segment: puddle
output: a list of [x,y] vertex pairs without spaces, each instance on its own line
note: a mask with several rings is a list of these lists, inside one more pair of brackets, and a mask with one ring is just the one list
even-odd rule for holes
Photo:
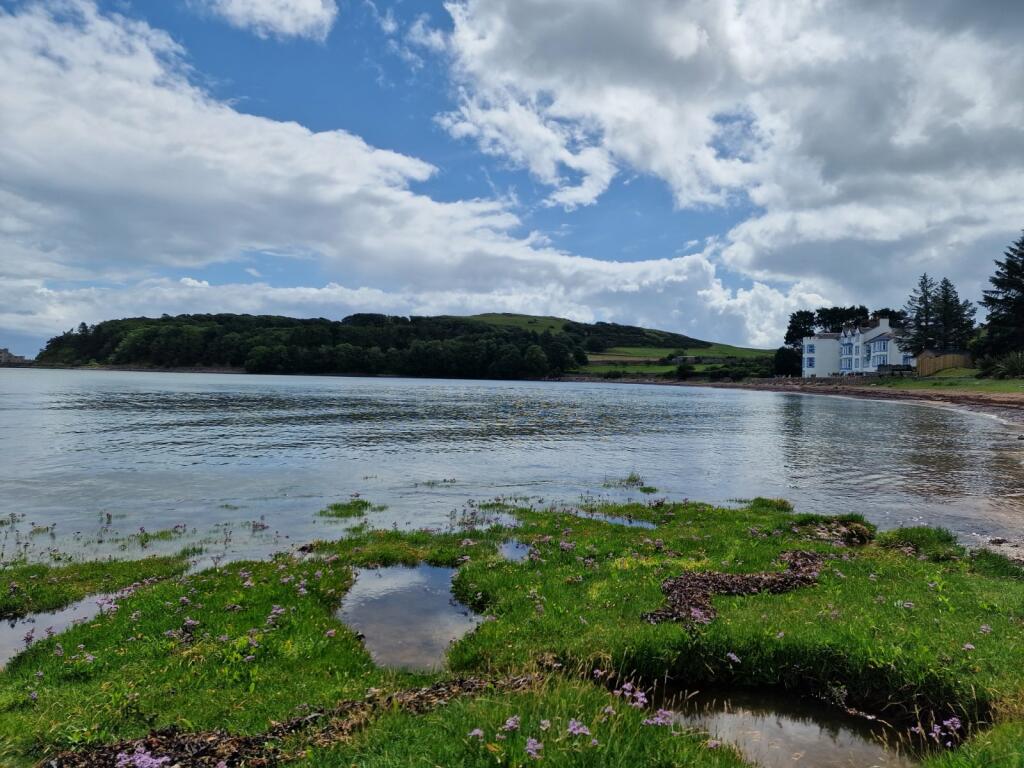
[[504,559],[513,562],[519,562],[525,560],[531,550],[530,546],[515,539],[503,542],[499,547],[499,552]]
[[653,530],[657,527],[654,523],[630,517],[600,514],[581,510],[572,510],[570,513],[576,516],[623,526]]
[[103,595],[92,595],[57,611],[32,614],[20,619],[0,621],[0,668],[4,667],[8,661],[25,648],[25,637],[31,630],[36,640],[43,639],[51,628],[54,634],[61,632],[76,624],[90,620],[99,614]]
[[363,635],[365,645],[375,663],[383,666],[417,670],[435,670],[444,666],[446,651],[450,644],[476,627],[482,620],[452,597],[451,586],[454,569],[422,565],[414,567],[394,566],[375,569],[356,569],[356,581],[345,597],[337,615],[348,626]]
[[892,743],[897,734],[881,725],[830,709],[822,703],[770,692],[752,691],[725,694],[697,694],[684,701],[681,696],[672,707],[677,723],[707,731],[713,738],[736,747],[746,759],[761,768],[792,768],[797,765],[812,768],[910,768],[918,764],[904,749],[900,753]]

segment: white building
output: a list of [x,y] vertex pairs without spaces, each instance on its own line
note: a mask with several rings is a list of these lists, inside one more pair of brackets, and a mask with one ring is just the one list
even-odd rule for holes
[[879,318],[864,326],[853,325],[845,327],[841,333],[825,333],[803,339],[803,377],[808,378],[877,373],[880,366],[914,366],[916,362],[914,356],[900,348],[898,331],[892,329],[888,318]]

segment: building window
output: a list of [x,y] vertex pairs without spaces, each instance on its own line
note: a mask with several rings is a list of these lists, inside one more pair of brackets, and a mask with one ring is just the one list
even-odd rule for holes
[[914,362],[914,358],[912,354],[904,354],[902,358],[902,364],[905,366],[912,366]]
[[815,344],[806,344],[805,347],[806,353],[810,355],[814,355],[816,353]]
[[876,351],[884,352],[888,351],[888,340],[883,340],[879,342],[877,347]]
[[851,356],[853,353],[853,343],[846,343],[842,345],[842,350],[841,354],[845,356]]
[[806,357],[806,366],[809,370],[815,368],[815,357]]

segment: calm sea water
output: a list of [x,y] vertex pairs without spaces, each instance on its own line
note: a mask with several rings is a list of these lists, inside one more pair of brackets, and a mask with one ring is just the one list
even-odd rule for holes
[[759,392],[641,385],[256,376],[0,369],[0,515],[15,515],[15,523],[0,526],[2,558],[19,548],[38,558],[53,550],[78,554],[139,554],[138,528],[152,532],[179,526],[180,536],[149,544],[148,551],[166,551],[196,540],[231,557],[267,554],[319,537],[339,535],[350,522],[317,517],[320,508],[355,493],[389,508],[368,515],[374,527],[442,527],[469,502],[513,495],[570,503],[585,495],[642,498],[638,492],[604,487],[635,470],[663,496],[725,502],[760,495],[789,497],[802,512],[860,512],[885,528],[909,523],[942,525],[957,531],[968,543],[996,535],[1019,539],[1024,531],[1024,441],[1017,442],[1018,431],[991,418],[929,406]]

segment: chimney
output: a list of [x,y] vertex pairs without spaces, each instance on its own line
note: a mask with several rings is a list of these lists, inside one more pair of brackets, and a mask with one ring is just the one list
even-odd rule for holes
[[879,318],[879,328],[886,330],[890,330],[890,321],[888,317]]

